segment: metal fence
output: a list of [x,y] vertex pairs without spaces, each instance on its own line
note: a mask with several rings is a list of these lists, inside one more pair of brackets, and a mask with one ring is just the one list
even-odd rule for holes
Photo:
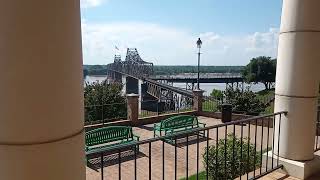
[[153,116],[157,116],[163,114],[177,113],[191,111],[193,107],[193,98],[191,97],[183,96],[181,95],[174,98],[166,100],[146,100],[140,101],[141,105],[139,116],[140,118]]
[[[165,136],[143,140],[132,144],[125,144],[114,147],[108,147],[105,151],[88,155],[97,157],[89,160],[89,166],[96,168],[96,171],[100,173],[101,180],[112,179],[179,179],[183,178],[204,179],[233,179],[237,177],[241,179],[257,179],[275,170],[283,167],[279,162],[279,157],[274,155],[279,153],[279,148],[273,148],[281,145],[280,138],[275,137],[275,133],[281,136],[281,118],[287,112],[279,112],[269,115],[261,116],[203,128],[199,128],[181,132]],[[135,149],[127,158],[124,152],[131,151],[127,149]],[[274,126],[275,118],[279,121],[279,126]],[[169,139],[174,139],[174,144],[167,143]],[[140,146],[137,152],[136,146]]]
[[202,107],[202,111],[207,112],[216,112],[220,110],[220,107],[223,101],[222,99],[217,98],[210,96],[203,96]]
[[127,119],[127,102],[122,102],[124,103],[116,103],[100,105],[95,105],[85,106],[84,112],[85,114],[85,125],[88,125],[100,123],[105,123],[114,121],[122,119]]

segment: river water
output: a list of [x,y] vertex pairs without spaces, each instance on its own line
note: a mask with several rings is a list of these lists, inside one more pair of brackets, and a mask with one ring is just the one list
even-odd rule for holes
[[[200,89],[204,90],[206,95],[209,95],[212,90],[215,89],[221,90],[225,90],[226,86],[226,84],[224,83],[203,83],[201,84],[200,85]],[[101,75],[97,76],[85,76],[87,77],[83,80],[88,83],[97,82],[101,82],[107,79],[107,76]],[[247,87],[254,92],[260,91],[264,89],[265,88],[263,84],[261,83],[257,83],[259,84],[244,84],[244,87],[247,88]],[[174,83],[173,85],[177,87],[185,88],[185,83]]]

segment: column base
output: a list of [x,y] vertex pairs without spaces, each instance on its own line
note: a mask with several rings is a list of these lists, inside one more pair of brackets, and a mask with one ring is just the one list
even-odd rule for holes
[[[281,164],[284,166],[283,171],[287,174],[293,177],[301,179],[306,179],[311,176],[320,172],[320,156],[316,154],[315,153],[314,159],[313,159],[309,161],[296,161],[279,157],[279,165]],[[263,162],[266,162],[266,158],[268,158],[268,167],[271,168],[272,151],[269,151],[267,157],[267,153],[264,153],[263,156]],[[273,155],[273,157],[276,161],[278,157],[275,155]]]

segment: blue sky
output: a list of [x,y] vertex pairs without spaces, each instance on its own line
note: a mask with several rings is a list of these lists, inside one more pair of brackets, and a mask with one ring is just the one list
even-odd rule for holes
[[[143,59],[154,62],[155,64],[186,65],[193,65],[197,63],[196,58],[196,47],[195,42],[199,36],[203,40],[202,57],[202,64],[207,65],[246,65],[252,57],[263,55],[276,57],[277,51],[277,47],[282,0],[157,0],[81,0],[83,41],[83,55],[85,64],[106,64],[112,62],[115,53],[120,54],[125,57],[126,48],[137,48]],[[120,48],[116,51],[115,46]]]

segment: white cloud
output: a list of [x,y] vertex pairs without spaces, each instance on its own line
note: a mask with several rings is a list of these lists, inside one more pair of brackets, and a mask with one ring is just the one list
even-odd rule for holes
[[250,46],[245,50],[250,51],[265,53],[271,53],[275,52],[277,47],[279,30],[274,28],[270,28],[268,32],[260,33],[262,32],[257,32],[250,36],[249,37]]
[[98,6],[105,2],[107,0],[80,0],[81,8],[89,8]]
[[[258,32],[242,36],[232,36],[222,35],[212,32],[207,32],[195,34],[185,29],[180,29],[162,26],[155,24],[127,22],[129,23],[101,23],[95,24],[84,21],[82,25],[83,39],[84,64],[105,64],[113,62],[114,53],[120,53],[124,60],[127,48],[137,48],[140,54],[144,60],[153,62],[156,64],[166,64],[191,65],[197,63],[197,56],[196,41],[199,36],[203,42],[202,49],[201,64],[210,65],[246,65],[252,57],[263,55],[275,57],[276,55],[278,36],[278,30],[273,28],[266,32]],[[120,50],[119,52],[114,49],[116,45]]]

